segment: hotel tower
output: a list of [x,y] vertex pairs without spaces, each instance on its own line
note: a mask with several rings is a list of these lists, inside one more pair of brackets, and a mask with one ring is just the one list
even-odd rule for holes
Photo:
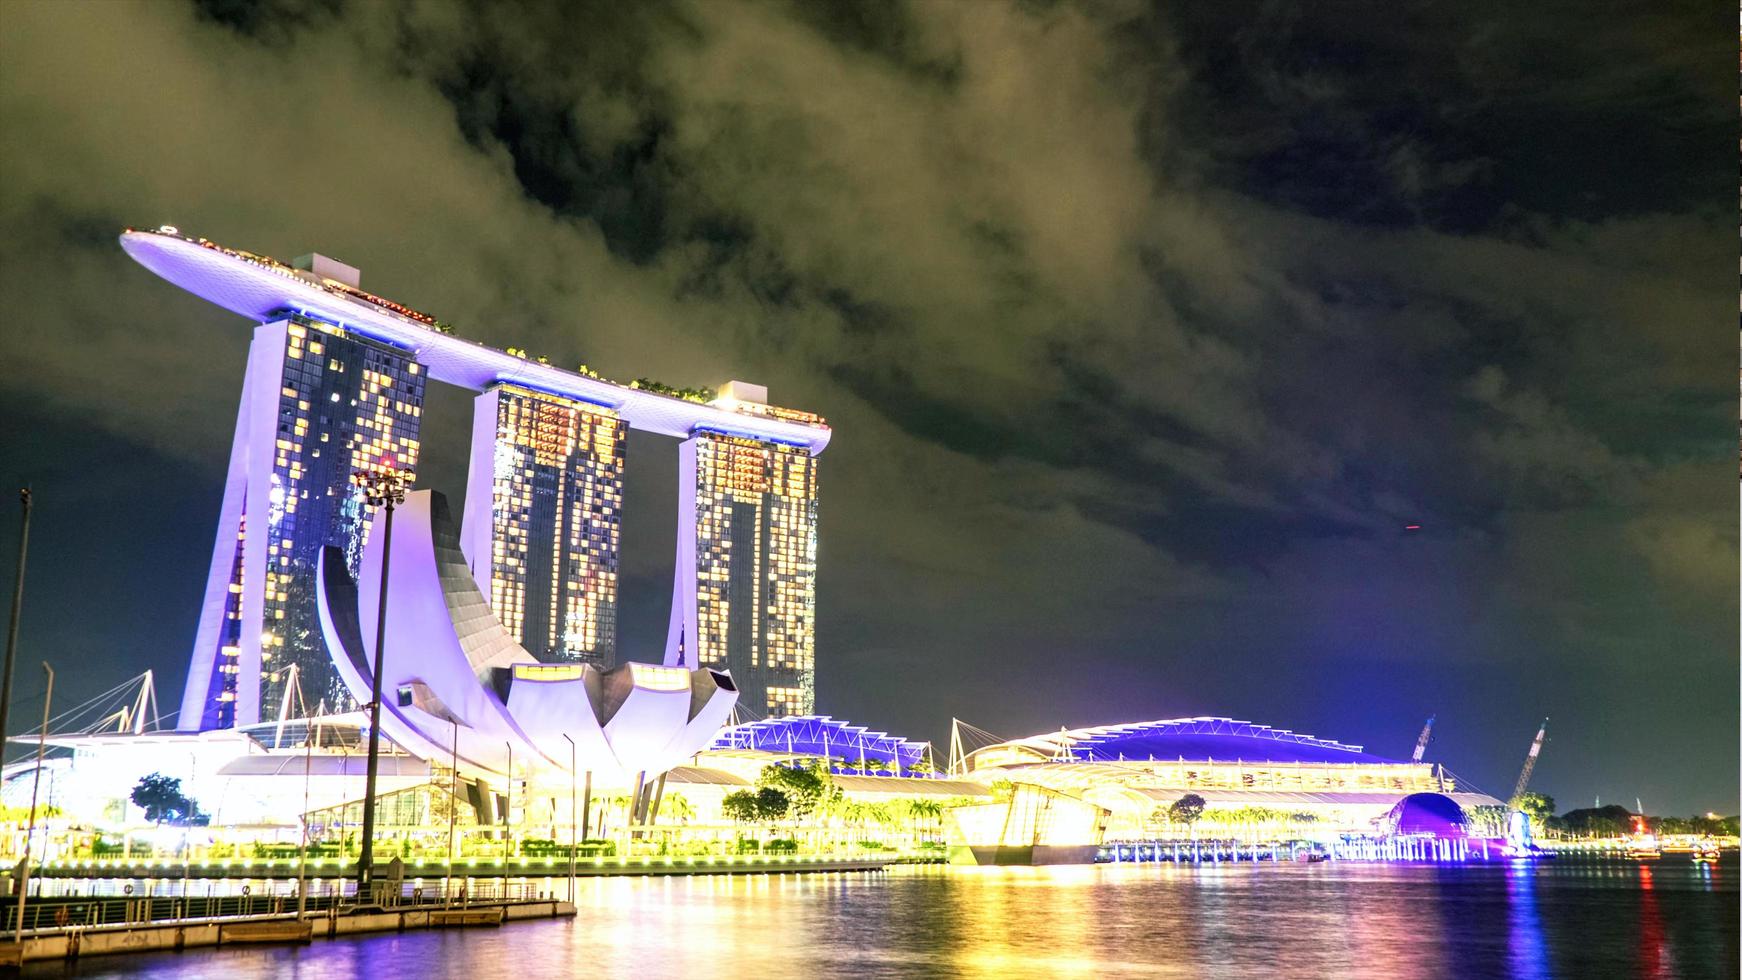
[[602,668],[612,666],[615,651],[618,557],[623,499],[622,477],[627,424],[610,408],[509,384],[495,385],[476,399],[462,544],[474,577],[496,617],[512,637],[536,657],[547,662],[586,662]]
[[[352,487],[355,473],[391,470],[413,479],[420,461],[419,431],[427,379],[477,392],[459,550],[492,615],[516,643],[540,661],[610,667],[617,659],[620,554],[626,436],[631,429],[673,438],[679,455],[679,509],[673,600],[663,659],[666,665],[729,670],[737,705],[753,717],[808,715],[814,706],[817,462],[832,432],[817,414],[769,405],[764,387],[732,381],[715,393],[639,381],[627,385],[458,337],[437,319],[360,289],[357,269],[315,254],[287,266],[268,257],[189,237],[168,227],[123,233],[120,244],[138,263],[179,286],[255,321],[212,560],[178,726],[186,731],[246,726],[320,707],[344,711],[351,703],[327,649],[316,607],[315,571],[323,546],[338,546],[355,576],[374,515]],[[293,676],[304,703],[289,698]]]
[[[322,321],[291,314],[254,328],[233,440],[215,544],[180,716],[182,728],[201,730],[251,724],[277,711],[295,666],[302,695],[311,711],[324,701],[329,710],[343,709],[350,701],[331,664],[316,613],[314,571],[322,546],[339,545],[355,572],[373,517],[352,487],[353,472],[393,469],[412,477],[416,472],[425,377],[421,365],[405,350]],[[355,280],[356,271],[316,256],[300,262],[338,280]]]
[[[817,459],[801,447],[702,430],[679,445],[680,505],[677,560],[667,663],[729,670],[740,691],[739,706],[771,717],[814,713],[815,596],[817,533]],[[765,396],[765,389],[734,382],[727,397],[757,405]]]

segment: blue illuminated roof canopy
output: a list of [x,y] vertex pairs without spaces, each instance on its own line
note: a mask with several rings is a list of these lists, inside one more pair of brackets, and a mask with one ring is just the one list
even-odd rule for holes
[[1079,762],[1108,762],[1149,760],[1224,761],[1298,763],[1387,763],[1395,761],[1365,753],[1361,747],[1229,718],[1200,717],[1113,725],[1049,733],[1007,743],[1003,746],[1028,748],[1042,758]]
[[723,729],[710,747],[714,750],[753,750],[850,761],[873,760],[887,764],[899,762],[900,769],[909,769],[924,759],[929,743],[912,741],[825,716],[795,716],[757,720]]

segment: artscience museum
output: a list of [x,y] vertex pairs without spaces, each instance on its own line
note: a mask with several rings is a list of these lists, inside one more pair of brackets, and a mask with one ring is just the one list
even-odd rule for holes
[[[382,646],[382,733],[413,756],[449,760],[487,778],[548,778],[581,768],[608,784],[645,785],[647,775],[659,776],[709,745],[736,705],[737,691],[728,672],[630,663],[602,670],[589,664],[541,663],[510,637],[488,608],[466,564],[445,497],[431,490],[411,494],[393,515],[393,535],[372,536],[364,551],[360,581],[352,580],[340,549],[328,547],[320,562],[318,598],[322,628],[337,671],[358,703],[370,702],[377,623],[387,624]],[[382,542],[392,537],[391,557]]]

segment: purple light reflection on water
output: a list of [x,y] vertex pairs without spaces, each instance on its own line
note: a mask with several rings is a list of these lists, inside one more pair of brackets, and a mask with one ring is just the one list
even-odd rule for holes
[[582,880],[579,919],[511,924],[498,930],[412,932],[293,948],[234,949],[85,960],[71,968],[39,967],[31,975],[268,977],[441,976],[522,980],[574,976],[1051,976],[1477,977],[1492,976],[1735,976],[1738,959],[1738,903],[1734,855],[1716,870],[1666,858],[1651,869],[1647,892],[1639,865],[1618,861],[1445,865],[1339,863],[1189,867],[1133,865],[1071,868],[905,869],[882,875],[751,876]]

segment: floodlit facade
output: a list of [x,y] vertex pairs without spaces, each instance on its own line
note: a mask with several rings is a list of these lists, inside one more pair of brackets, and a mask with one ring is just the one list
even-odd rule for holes
[[[1442,795],[1462,808],[1501,805],[1499,799],[1458,787],[1456,779],[1436,764],[1392,760],[1365,752],[1361,747],[1229,718],[1196,717],[1057,731],[985,746],[967,754],[959,763],[964,779],[1035,787],[1100,808],[1106,814],[1097,831],[1109,842],[1203,835],[1245,839],[1379,833],[1398,802],[1418,794]],[[1189,826],[1172,819],[1168,809],[1188,793],[1205,801],[1205,813]],[[1102,837],[1076,842],[1101,844]]]
[[[582,772],[584,836],[608,837],[627,849],[626,824],[631,820],[673,843],[692,848],[733,850],[740,834],[792,831],[738,826],[721,808],[726,795],[755,789],[769,765],[820,764],[829,771],[831,805],[805,819],[810,835],[829,835],[860,854],[867,838],[900,848],[936,838],[943,808],[993,799],[986,785],[938,776],[929,766],[929,745],[826,717],[767,719],[705,732],[699,727],[665,728],[683,744],[661,758],[679,763],[658,772],[638,768],[648,757],[619,754],[631,741],[618,719],[638,718],[635,727],[679,697],[669,668],[636,664],[602,672],[585,665],[540,665],[519,661],[509,667],[508,716],[531,724],[509,760],[507,746],[486,746],[498,733],[488,711],[477,714],[487,738],[462,727],[456,747],[452,721],[429,717],[438,689],[456,699],[470,695],[462,677],[439,677],[433,687],[414,687],[409,706],[390,683],[384,726],[392,747],[381,757],[379,826],[385,835],[419,837],[438,859],[446,853],[447,800],[455,800],[460,835],[499,840],[500,834],[561,839],[571,828],[574,783],[566,769],[568,744],[558,736],[554,761],[539,751],[551,726],[573,733]],[[45,762],[39,800],[57,810],[61,829],[48,851],[53,856],[76,838],[72,827],[117,839],[127,832],[141,845],[179,846],[180,828],[153,828],[127,794],[142,776],[159,772],[174,777],[212,819],[215,838],[296,845],[306,817],[311,839],[330,845],[356,833],[366,763],[367,715],[358,712],[204,732],[83,732],[49,736],[58,753]],[[605,751],[589,753],[579,731],[592,704],[559,710],[556,697],[543,699],[549,712],[515,703],[527,693],[573,694],[564,678],[576,673],[597,683],[606,712]],[[0,778],[0,803],[29,807],[34,760],[11,765]],[[400,739],[416,745],[422,737],[450,740],[442,751],[419,757],[398,747]],[[687,697],[717,698],[704,680]],[[396,520],[394,562],[424,549],[401,554]],[[460,609],[471,610],[482,600],[460,597]],[[405,734],[399,725],[416,725],[421,733]]]
[[728,668],[740,686],[743,702],[751,711],[770,718],[814,712],[817,515],[817,459],[799,447],[711,432],[695,435],[680,446],[680,503],[679,538],[667,664]]
[[603,668],[614,662],[626,423],[610,408],[504,383],[493,387],[476,398],[463,544],[472,571],[493,612],[512,638],[543,662],[585,662]]
[[426,377],[410,351],[320,321],[290,314],[257,327],[251,345],[204,600],[181,707],[182,728],[203,730],[250,724],[279,706],[295,669],[307,702],[340,711],[348,698],[328,660],[315,608],[314,570],[322,547],[338,546],[354,570],[373,518],[352,487],[353,472],[392,469],[415,475],[419,462],[419,432]]

